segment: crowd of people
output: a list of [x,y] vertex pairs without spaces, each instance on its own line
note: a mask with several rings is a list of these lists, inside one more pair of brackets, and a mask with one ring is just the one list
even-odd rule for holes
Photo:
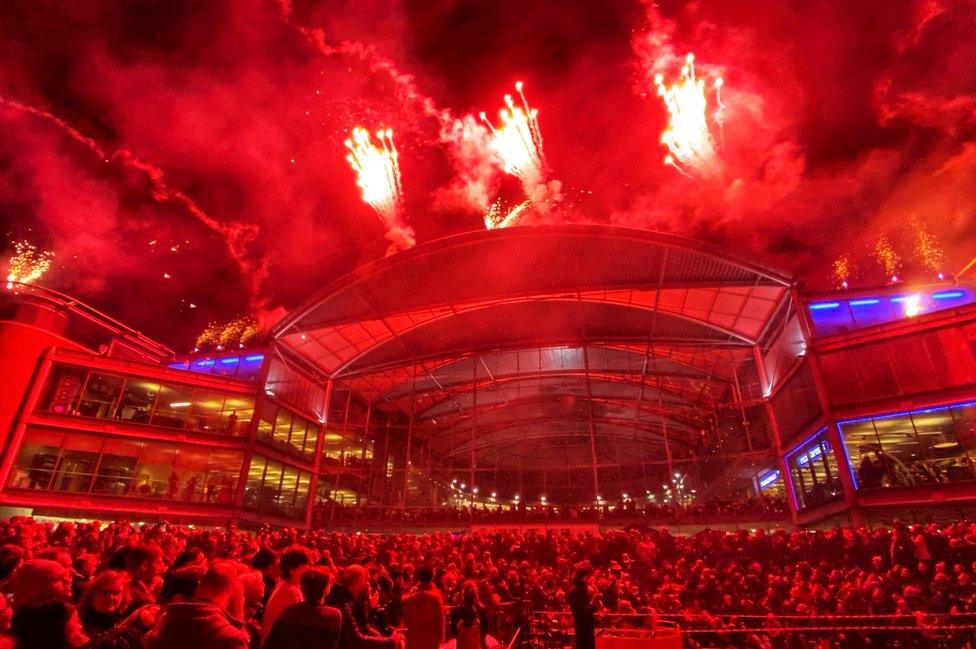
[[672,503],[640,502],[634,499],[583,506],[561,506],[550,503],[512,503],[505,505],[486,503],[471,505],[447,505],[435,507],[407,507],[359,505],[329,501],[316,503],[314,514],[318,526],[341,524],[368,525],[372,527],[443,525],[477,523],[492,524],[549,523],[591,523],[606,522],[691,524],[713,522],[752,522],[787,518],[790,512],[784,498],[759,497],[735,499],[716,499],[705,502],[680,505]]
[[[676,619],[692,634],[707,628],[710,646],[789,647],[790,634],[774,631],[796,625],[796,617],[820,616],[825,625],[837,616],[905,616],[915,626],[963,620],[976,609],[976,521],[949,525],[896,525],[872,530],[846,527],[817,531],[704,531],[687,537],[645,527],[579,534],[521,531],[488,533],[364,534],[321,530],[197,528],[156,523],[49,522],[17,517],[0,525],[0,646],[34,649],[102,648],[191,649],[280,649],[296,647],[370,649],[435,649],[450,638],[458,649],[487,649],[499,611],[506,611],[528,636],[532,612],[575,626],[576,647],[591,648],[596,625],[626,626]],[[837,646],[883,646],[867,635],[846,635]]]

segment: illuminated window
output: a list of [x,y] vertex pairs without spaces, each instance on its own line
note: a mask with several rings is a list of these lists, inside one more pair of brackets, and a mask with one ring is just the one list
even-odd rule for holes
[[827,438],[825,428],[787,454],[787,461],[799,508],[812,507],[829,501],[842,495],[843,491],[839,475],[836,458]]

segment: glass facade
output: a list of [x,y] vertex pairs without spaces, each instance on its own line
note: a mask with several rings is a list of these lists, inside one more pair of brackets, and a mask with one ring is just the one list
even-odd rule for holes
[[302,456],[310,462],[314,461],[315,449],[319,434],[319,424],[293,413],[269,400],[265,399],[260,402],[257,440],[289,453]]
[[884,488],[972,480],[976,478],[976,403],[971,403],[875,416],[870,418],[840,422],[841,431],[854,476],[855,485],[860,489]]
[[189,445],[76,433],[64,433],[33,428],[27,432],[17,455],[7,484],[9,488],[42,490],[221,504],[232,504],[243,457],[242,452],[228,449],[217,449]]
[[244,506],[252,509],[296,517],[304,517],[311,481],[310,473],[256,454],[252,459],[249,469],[244,498]]
[[55,365],[52,370],[45,395],[39,405],[39,410],[51,413],[120,421],[129,424],[141,424],[208,433],[241,436],[246,434],[254,409],[254,400],[252,396],[231,394],[179,384],[64,365]]
[[801,509],[818,505],[839,497],[844,493],[839,475],[836,457],[827,438],[826,429],[822,429],[789,452],[786,458],[797,502],[797,507]]
[[217,358],[209,358],[172,362],[167,367],[213,375],[250,381],[256,381],[259,377],[265,354],[258,353],[241,356],[237,355]]

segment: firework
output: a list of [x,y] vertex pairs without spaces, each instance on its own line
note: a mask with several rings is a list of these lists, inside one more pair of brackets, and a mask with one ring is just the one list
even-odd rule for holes
[[211,322],[197,337],[195,341],[195,351],[202,349],[213,348],[220,350],[234,348],[241,348],[260,337],[262,332],[255,318],[248,316],[240,316],[228,322]]
[[344,142],[350,152],[347,156],[347,160],[357,175],[357,183],[361,190],[363,200],[373,208],[389,228],[397,223],[402,203],[402,190],[398,154],[394,144],[392,130],[388,129],[376,131],[376,136],[379,144],[374,144],[366,128],[356,126],[352,131],[351,137]]
[[839,257],[833,262],[832,269],[832,273],[835,285],[839,288],[847,288],[849,280],[852,274],[853,268],[853,264],[849,254],[845,253]]
[[532,204],[531,200],[524,201],[510,210],[506,211],[502,206],[500,199],[492,203],[484,218],[485,226],[488,230],[503,228],[512,226],[517,224],[521,217]]
[[904,313],[906,317],[914,317],[918,315],[922,312],[921,296],[918,294],[914,294],[906,297],[903,302],[904,306]]
[[364,128],[358,126],[353,129],[351,137],[344,142],[350,152],[347,156],[347,160],[357,175],[357,185],[361,188],[363,201],[370,205],[380,218],[387,229],[386,238],[392,243],[387,251],[388,255],[400,250],[405,250],[415,245],[414,231],[401,221],[403,198],[398,153],[393,141],[393,132],[389,129],[382,129],[376,132],[378,144],[374,144],[369,132]]
[[500,124],[496,127],[483,112],[479,115],[492,132],[491,147],[501,160],[504,171],[521,179],[524,187],[532,187],[543,180],[545,173],[545,162],[541,132],[538,123],[538,110],[530,107],[523,92],[523,82],[517,82],[515,86],[522,106],[516,105],[511,95],[505,95],[504,100],[507,107],[499,111]]
[[874,251],[875,259],[882,268],[887,277],[893,282],[897,282],[901,261],[901,257],[894,249],[890,241],[886,235],[881,235],[875,244]]
[[9,259],[7,276],[8,288],[12,288],[14,283],[29,284],[35,284],[50,269],[53,253],[49,251],[39,251],[36,246],[27,241],[15,242],[15,255]]
[[[710,131],[708,116],[708,104],[705,81],[696,77],[693,54],[688,54],[681,69],[679,81],[669,86],[664,85],[664,75],[656,74],[655,81],[658,96],[662,98],[669,114],[668,126],[662,134],[661,141],[669,150],[664,159],[665,164],[672,166],[684,175],[713,176],[718,170],[715,141]],[[723,104],[719,93],[724,81],[720,77],[713,82],[717,109],[712,117],[721,129]]]
[[945,252],[934,235],[930,233],[925,225],[914,219],[911,224],[915,232],[914,248],[913,252],[914,256],[922,265],[927,270],[940,275],[945,262]]

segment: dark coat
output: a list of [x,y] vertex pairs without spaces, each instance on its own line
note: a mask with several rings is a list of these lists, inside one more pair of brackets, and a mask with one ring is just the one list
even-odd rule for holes
[[342,611],[330,606],[318,605],[307,602],[303,602],[287,607],[274,623],[262,649],[294,649],[299,647],[311,649],[338,649],[342,620]]
[[333,585],[325,601],[325,605],[339,609],[342,618],[338,649],[395,649],[396,643],[394,639],[371,635],[366,628],[362,628],[357,620],[356,609],[358,603],[350,591],[344,586],[338,583]]
[[203,601],[169,603],[154,628],[146,638],[146,649],[248,649],[250,637],[242,622],[231,617],[221,608],[209,602]]
[[595,645],[595,632],[596,624],[595,613],[598,608],[585,584],[575,584],[567,593],[566,599],[573,616],[573,620],[577,649],[593,649]]

